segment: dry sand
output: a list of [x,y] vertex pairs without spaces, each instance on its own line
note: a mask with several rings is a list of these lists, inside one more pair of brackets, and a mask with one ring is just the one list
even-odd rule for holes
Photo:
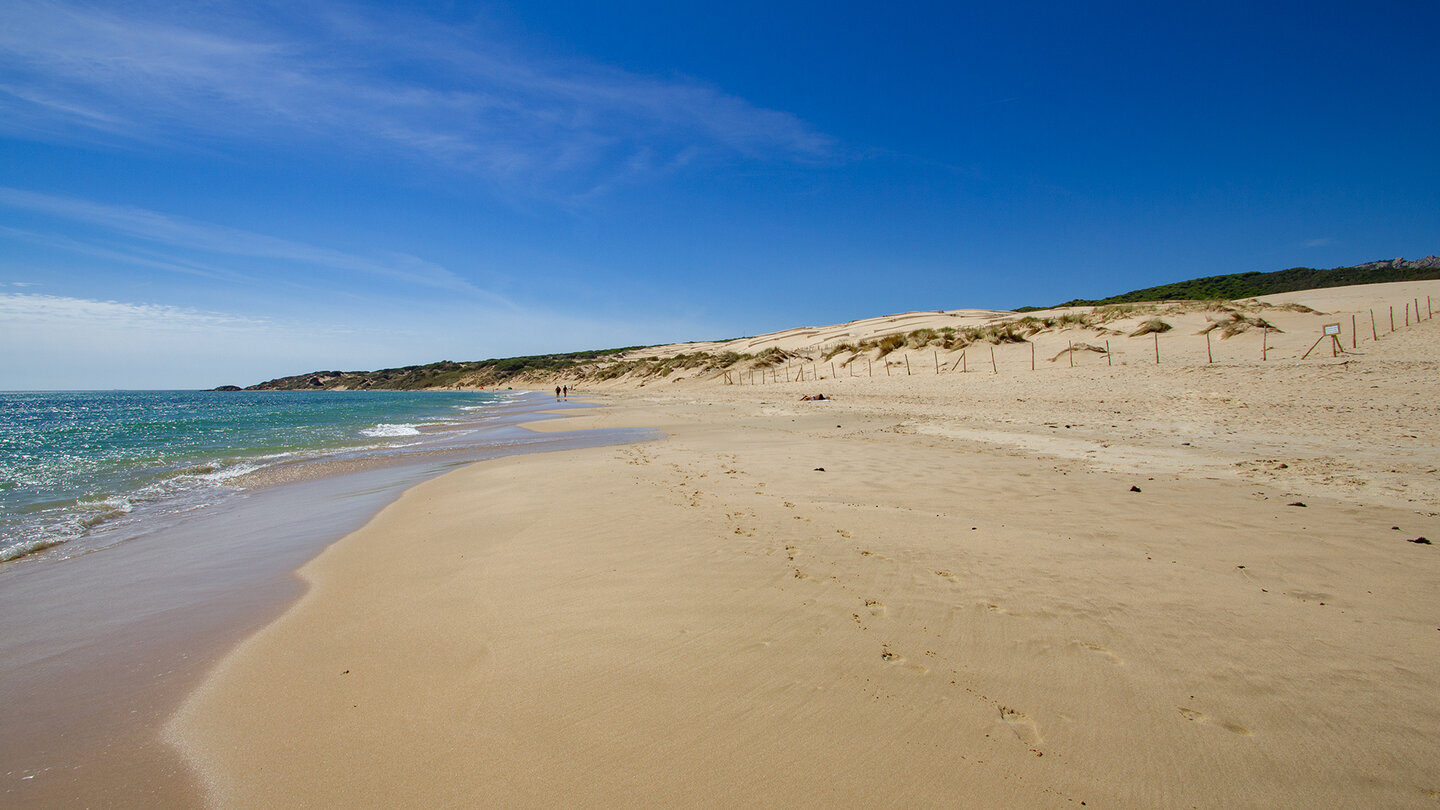
[[[1217,363],[1206,363],[1202,310],[1174,317],[1155,366],[1151,338],[1109,337],[1117,353],[1047,361],[1070,340],[1104,340],[1092,332],[1041,336],[1033,373],[1027,344],[1003,346],[995,366],[935,374],[928,349],[886,358],[893,365],[812,370],[821,380],[746,386],[691,379],[596,395],[607,407],[535,429],[634,426],[663,429],[662,442],[487,461],[421,485],[301,570],[311,590],[291,611],[235,650],[172,720],[169,733],[200,771],[215,807],[818,807],[851,806],[1074,807],[1434,807],[1439,793],[1440,549],[1407,540],[1440,538],[1440,326],[1428,320],[1360,344],[1347,356],[1297,359],[1325,323],[1342,322],[1350,350],[1349,314],[1440,293],[1440,282],[1328,290],[1291,297],[1324,313],[1274,311],[1271,360],[1261,363],[1258,333],[1211,342]],[[797,349],[823,341],[791,334]],[[819,391],[832,401],[796,401]]]

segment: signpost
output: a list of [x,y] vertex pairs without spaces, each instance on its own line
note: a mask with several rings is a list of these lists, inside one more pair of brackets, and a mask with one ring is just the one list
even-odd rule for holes
[[1343,346],[1341,345],[1338,337],[1341,333],[1341,324],[1328,324],[1323,327],[1322,334],[1306,353],[1302,356],[1302,360],[1306,359],[1311,352],[1323,341],[1328,337],[1331,341],[1332,345],[1332,356],[1337,357],[1339,353],[1344,353]]

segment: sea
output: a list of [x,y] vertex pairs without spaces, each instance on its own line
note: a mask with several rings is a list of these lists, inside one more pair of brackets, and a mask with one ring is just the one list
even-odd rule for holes
[[191,513],[213,508],[245,490],[341,469],[480,448],[490,450],[544,439],[514,428],[505,417],[555,404],[549,395],[509,391],[450,392],[354,391],[144,391],[136,392],[0,392],[0,563],[33,556],[67,557],[100,549]]

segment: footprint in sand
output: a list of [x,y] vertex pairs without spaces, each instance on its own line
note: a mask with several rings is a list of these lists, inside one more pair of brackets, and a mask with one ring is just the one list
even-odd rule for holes
[[1000,718],[1016,735],[1019,740],[1028,746],[1039,745],[1043,740],[1034,721],[1020,711],[1002,706],[1000,710]]
[[1113,664],[1119,665],[1123,663],[1122,659],[1107,649],[1099,645],[1084,643],[1080,643],[1080,646],[1101,656]]
[[1178,707],[1181,714],[1188,720],[1199,723],[1217,725],[1232,733],[1244,736],[1249,736],[1253,733],[1241,725],[1231,722],[1214,720],[1203,713],[1186,707]]
[[867,599],[864,604],[869,610],[872,616],[880,617],[886,615],[887,609],[885,605],[880,601]]
[[914,663],[908,663],[907,659],[902,655],[891,650],[888,644],[882,645],[881,658],[888,663],[899,666],[901,666],[905,669],[920,675],[928,675],[930,671],[929,667],[922,664]]

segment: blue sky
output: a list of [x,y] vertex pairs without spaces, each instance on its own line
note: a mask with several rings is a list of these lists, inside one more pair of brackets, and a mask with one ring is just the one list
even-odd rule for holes
[[1227,3],[1049,2],[916,4],[741,2],[710,5],[642,2],[461,3],[65,2],[10,0],[0,13],[0,389],[207,387],[322,369],[355,369],[735,336],[912,310],[1045,304],[1218,273],[1346,264],[1440,252],[1440,77],[1431,52],[1440,6],[1432,3]]

